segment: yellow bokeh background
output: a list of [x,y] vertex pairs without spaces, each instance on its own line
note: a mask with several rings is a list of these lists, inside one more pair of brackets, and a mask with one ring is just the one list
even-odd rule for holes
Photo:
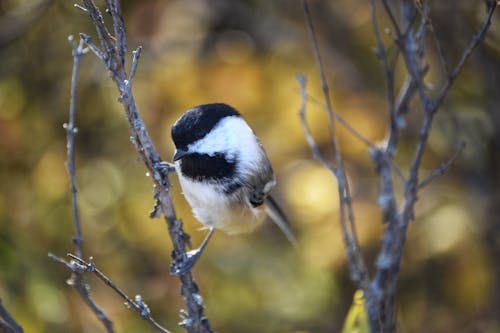
[[[364,323],[344,327],[364,316],[354,298],[356,287],[350,280],[340,228],[337,185],[333,174],[312,158],[299,118],[300,89],[295,77],[298,72],[308,77],[308,122],[321,150],[329,154],[327,118],[322,101],[321,85],[299,1],[123,1],[129,48],[144,46],[133,90],[141,115],[162,157],[168,161],[174,152],[169,127],[185,110],[202,103],[226,102],[239,110],[261,140],[273,164],[279,182],[274,194],[289,216],[300,245],[294,249],[271,222],[251,235],[229,236],[217,232],[193,272],[200,289],[211,325],[217,332],[315,332],[364,331]],[[27,332],[101,332],[103,328],[75,292],[65,282],[70,274],[46,256],[50,252],[62,256],[73,250],[72,239],[74,234],[66,162],[66,134],[62,125],[67,122],[72,60],[68,34],[95,33],[86,16],[66,1],[36,1],[41,7],[30,7],[29,1],[11,0],[0,2],[0,22],[10,15],[24,15],[26,26],[14,22],[0,40],[0,298]],[[420,172],[423,178],[454,154],[458,142],[466,141],[467,147],[447,173],[422,190],[408,234],[398,294],[398,326],[401,332],[500,332],[500,230],[498,216],[498,138],[500,134],[496,94],[492,84],[500,75],[498,56],[499,27],[496,16],[489,37],[468,64],[436,118]],[[93,256],[98,267],[130,296],[141,294],[159,323],[178,333],[179,311],[183,306],[178,279],[169,275],[171,245],[164,221],[147,217],[154,204],[152,184],[129,138],[130,134],[116,90],[102,64],[91,53],[82,59],[77,98],[76,174],[86,257]],[[375,44],[368,3],[361,1],[311,1],[335,111],[373,144],[382,143],[387,129],[387,103],[382,69],[372,51]],[[384,229],[377,201],[378,181],[367,147],[339,124],[335,126],[351,187],[360,243],[372,272]],[[478,27],[483,7],[464,0],[457,5],[433,4],[430,10],[452,64]],[[96,301],[114,322],[117,332],[153,332],[152,328],[124,305],[120,298],[90,275],[88,281]],[[418,139],[421,109],[413,102],[395,160],[405,173]],[[172,193],[177,213],[194,244],[199,244],[206,234],[191,213],[174,174]],[[429,86],[439,87],[443,78],[434,46],[429,42]],[[394,178],[400,200],[404,192],[400,179]],[[398,62],[397,86],[405,80]],[[387,18],[381,15],[381,26],[387,26]],[[14,9],[23,7],[32,17]],[[449,28],[460,26],[460,35]]]

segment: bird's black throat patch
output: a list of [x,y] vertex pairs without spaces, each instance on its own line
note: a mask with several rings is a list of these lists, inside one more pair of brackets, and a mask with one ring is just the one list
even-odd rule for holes
[[183,175],[194,180],[201,181],[216,181],[234,177],[236,166],[236,161],[228,161],[223,154],[218,153],[211,156],[207,154],[191,153],[182,158],[181,163],[181,171]]

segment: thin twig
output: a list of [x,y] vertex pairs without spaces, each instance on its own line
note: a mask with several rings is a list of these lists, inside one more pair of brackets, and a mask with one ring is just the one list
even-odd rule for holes
[[76,173],[75,166],[74,143],[76,134],[79,130],[75,127],[76,109],[77,83],[81,57],[87,52],[85,48],[83,39],[77,44],[72,35],[68,39],[72,47],[73,60],[73,66],[71,84],[69,118],[68,123],[63,124],[67,134],[67,162],[66,164],[68,175],[70,179],[70,188],[72,204],[72,211],[76,234],[74,238],[75,247],[75,251],[78,256],[83,256],[83,242],[77,196]]
[[432,20],[429,15],[428,3],[424,2],[422,7],[417,6],[421,16],[425,18],[427,26],[431,34],[439,56],[440,64],[446,76],[450,75],[449,65],[445,55],[444,49],[436,33]]
[[[357,130],[343,117],[337,112],[333,112],[333,115],[336,121],[340,124],[356,138],[366,146],[371,149],[375,149],[377,147],[366,138]],[[326,105],[313,96],[306,93],[306,101],[309,101],[322,108],[322,110],[327,111]],[[304,83],[300,82],[306,79],[301,75],[297,75],[297,79],[302,89],[303,84]],[[301,89],[300,93],[302,94],[303,92]]]
[[133,56],[130,74],[129,77],[129,84],[132,86],[136,71],[137,70],[138,62],[139,59],[141,54],[142,48],[143,47],[139,46],[133,52]]
[[340,217],[341,223],[344,233],[344,238],[350,262],[354,269],[351,270],[352,278],[359,281],[362,285],[368,285],[367,270],[360,250],[351,198],[349,184],[346,177],[341,154],[335,131],[335,118],[330,96],[329,88],[320,52],[315,29],[307,0],[303,0],[303,6],[309,32],[320,76],[322,89],[327,110],[328,118],[328,127],[331,147],[333,155],[334,167],[332,170],[337,179],[340,203]]
[[117,56],[122,61],[120,66],[124,66],[125,62],[125,57],[127,48],[126,37],[126,31],[119,1],[109,0],[105,0],[107,11],[109,11],[112,17],[115,41],[114,45]]
[[[68,39],[72,47],[73,63],[70,100],[69,117],[68,123],[63,125],[67,133],[67,170],[70,180],[70,190],[71,194],[73,219],[75,227],[75,231],[76,235],[73,239],[77,256],[83,256],[83,240],[81,227],[81,223],[78,205],[75,163],[75,157],[74,153],[75,147],[74,143],[77,130],[75,126],[76,112],[77,81],[80,66],[81,58],[89,49],[84,48],[85,43],[82,38],[78,44],[71,35]],[[71,277],[68,282],[79,294],[105,328],[108,333],[114,332],[113,323],[99,306],[95,302],[91,296],[90,290],[86,284],[83,274],[79,272],[72,271]]]
[[410,168],[408,184],[406,193],[408,199],[404,209],[405,223],[409,223],[409,219],[413,217],[413,207],[416,200],[416,192],[418,188],[418,172],[425,147],[431,128],[434,115],[441,105],[455,79],[461,71],[472,52],[486,36],[486,33],[491,24],[491,18],[497,6],[496,0],[491,5],[479,31],[472,39],[469,45],[464,51],[459,61],[451,73],[434,101],[422,100],[424,104],[425,112],[423,123],[421,127],[420,138]]
[[[340,203],[340,220],[349,263],[351,266],[351,276],[353,280],[358,282],[367,295],[369,293],[368,287],[369,283],[368,272],[361,253],[356,229],[354,213],[352,207],[352,198],[350,194],[350,189],[345,172],[335,132],[335,119],[330,97],[329,89],[318,43],[315,29],[307,0],[303,0],[303,7],[315,57],[318,66],[325,103],[327,108],[330,143],[333,154],[333,164],[329,162],[330,169],[337,179]],[[301,117],[305,126],[305,100],[302,103]],[[305,80],[300,81],[302,90],[305,90]],[[309,144],[315,143],[311,135],[308,140]],[[307,96],[304,91],[301,96]],[[322,159],[327,160],[323,155]]]
[[98,58],[104,62],[106,62],[106,56],[101,51],[93,42],[90,36],[87,35],[83,33],[80,33],[80,36],[83,41],[84,39],[84,41],[87,46]]
[[[343,163],[335,133],[334,124],[335,118],[330,98],[329,89],[323,64],[322,62],[314,26],[307,0],[303,0],[303,7],[306,18],[306,22],[312,43],[313,50],[319,70],[324,98],[327,109],[330,143],[333,154],[333,164],[329,162],[325,165],[330,165],[330,169],[336,177],[338,188],[340,204],[340,221],[342,233],[345,244],[346,252],[352,280],[356,282],[360,288],[364,291],[368,312],[373,308],[371,305],[374,300],[370,286],[368,271],[361,252],[357,235],[351,194],[349,184],[344,170]],[[299,79],[302,91],[302,107],[300,112],[303,125],[311,150],[316,151],[315,155],[319,155],[322,161],[327,160],[319,151],[305,120],[306,93],[305,92],[305,79]],[[373,321],[377,315],[374,313],[370,313],[370,317]]]
[[[367,304],[367,310],[374,308],[371,304],[374,298],[371,293],[368,275],[361,253],[357,251],[353,241],[353,237],[346,225],[345,220],[346,219],[345,210],[344,208],[341,213],[341,230],[345,245],[347,257],[352,279],[365,293],[365,297]],[[337,171],[336,167],[321,152],[312,134],[306,119],[307,98],[306,87],[306,78],[301,75],[297,75],[297,81],[299,82],[301,90],[301,106],[299,112],[299,114],[306,139],[314,157],[323,164],[325,168],[331,172],[336,178]],[[342,199],[343,196],[350,198],[350,193],[341,193],[342,190],[339,184],[340,206],[341,208],[345,207],[347,201]],[[349,218],[354,218],[350,214]],[[348,201],[349,205],[352,202]]]
[[92,273],[97,276],[100,280],[108,286],[125,301],[126,304],[136,311],[139,315],[159,332],[166,333],[171,333],[160,325],[152,318],[148,307],[146,303],[142,299],[141,295],[136,295],[134,300],[125,293],[104,274],[97,268],[94,261],[92,257],[90,257],[89,262],[71,254],[68,254],[68,256],[77,262],[81,266],[76,266],[78,270],[82,270],[82,269],[86,272]]
[[388,137],[386,141],[386,151],[392,155],[396,152],[395,145],[396,147],[400,127],[398,120],[398,116],[395,110],[394,74],[393,68],[389,64],[386,47],[385,47],[380,34],[377,17],[375,0],[370,0],[371,18],[377,44],[376,55],[380,62],[381,62],[386,84],[388,107],[388,114],[390,129]]
[[[373,150],[378,149],[378,147],[367,139],[357,130],[344,118],[337,112],[333,112],[333,115],[336,121],[340,124],[356,138],[366,146],[370,151]],[[398,165],[391,159],[389,159],[388,162],[396,173],[397,175],[403,183],[406,181],[405,177],[402,171]],[[326,111],[326,106],[320,101],[313,96],[306,93],[305,97],[306,101],[309,101],[319,106]],[[305,86],[303,88],[303,83],[305,83],[306,78],[301,75],[298,75],[297,78],[301,87],[300,93],[303,94]],[[306,139],[309,141],[307,133],[306,134]],[[305,107],[301,106],[301,111]],[[302,118],[302,113],[299,113],[301,116]],[[311,138],[312,136],[311,132],[310,134]],[[304,121],[301,119],[302,123]]]
[[143,302],[140,295],[135,296],[135,301],[128,296],[105,275],[99,270],[97,268],[92,257],[87,262],[79,257],[69,253],[66,255],[73,260],[67,261],[62,258],[51,253],[49,253],[49,258],[63,265],[74,274],[82,276],[86,273],[91,273],[95,275],[123,299],[126,305],[138,313],[141,317],[143,319],[159,332],[164,333],[171,333],[160,325],[152,318],[147,304]]
[[307,80],[305,76],[297,75],[296,78],[300,85],[301,89],[301,105],[299,113],[303,128],[305,132],[306,139],[314,157],[324,165],[328,169],[334,174],[335,174],[334,170],[335,168],[321,152],[315,141],[313,137],[310,129],[307,122],[306,115],[307,102],[306,87]]
[[387,0],[382,0],[382,3],[389,18],[391,22],[393,27],[396,34],[396,38],[399,39],[401,35],[401,30],[395,18],[394,14],[391,9],[389,4],[388,4]]
[[87,9],[82,6],[78,4],[74,4],[74,7],[82,11],[83,13],[88,14],[89,14]]
[[[335,132],[333,110],[331,103],[328,84],[326,78],[324,67],[318,45],[316,32],[307,0],[303,0],[303,7],[306,19],[308,29],[312,43],[313,50],[320,75],[321,85],[326,106],[328,118],[328,126],[330,142],[334,158],[333,165],[329,161],[327,165],[331,165],[330,169],[336,177],[339,185],[339,196],[341,203],[341,224],[345,233],[345,240],[348,249],[356,248],[357,238],[354,230],[352,239],[345,218],[346,217],[343,203],[345,202],[344,197],[345,192],[343,188],[344,183],[342,161]],[[303,79],[301,83],[302,87],[301,87],[304,91],[306,81]],[[305,108],[300,112],[305,121]],[[315,145],[315,142],[308,139],[309,143],[313,142]],[[302,105],[306,106],[303,101]],[[325,161],[326,157],[322,157]],[[305,92],[301,95],[304,96]]]
[[[312,19],[307,0],[303,0],[303,6],[306,17],[307,25],[310,37],[313,45],[313,49],[316,60],[318,67],[320,76],[321,84],[323,94],[329,119],[328,124],[330,142],[333,153],[335,157],[335,163],[341,162],[337,159],[341,156],[338,153],[338,144],[336,138],[335,132],[333,112],[333,108],[331,102],[329,91],[329,87],[327,82],[325,74],[324,67],[318,45],[316,31]],[[336,167],[340,167],[337,164]]]
[[[104,22],[104,20],[98,7],[94,4],[92,0],[83,0],[84,6],[86,9],[89,17],[96,27],[96,31],[101,45],[101,53],[105,58],[101,58],[105,63],[108,68],[112,69],[110,74],[114,75],[114,71],[123,70],[123,66],[122,59],[117,59],[116,55],[117,51],[115,45],[115,40],[109,32]],[[119,5],[116,9],[117,10],[121,9]],[[91,45],[88,46],[92,49]]]
[[474,35],[469,44],[469,45],[462,54],[461,58],[453,69],[449,74],[445,83],[441,89],[436,100],[434,104],[435,109],[439,108],[456,78],[461,71],[470,56],[480,43],[485,39],[487,31],[488,31],[491,25],[491,21],[494,13],[499,3],[498,1],[492,1],[489,8],[486,16],[478,33]]
[[416,82],[411,75],[407,75],[406,79],[402,87],[400,88],[396,104],[396,111],[398,119],[398,123],[400,122],[403,124],[398,124],[400,128],[404,126],[404,120],[403,116],[404,116],[409,112],[410,108],[410,103],[414,96],[417,90],[417,86]]
[[421,189],[428,185],[436,178],[446,173],[446,172],[460,155],[461,155],[466,146],[467,145],[463,142],[462,142],[451,158],[447,161],[439,165],[427,178],[420,182],[418,186],[419,189]]

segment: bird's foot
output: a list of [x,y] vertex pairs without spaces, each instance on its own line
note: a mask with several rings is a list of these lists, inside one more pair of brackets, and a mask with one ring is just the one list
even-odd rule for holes
[[215,230],[214,228],[210,228],[209,233],[208,233],[200,247],[194,250],[187,252],[184,258],[171,264],[170,269],[170,274],[178,276],[183,275],[190,271],[199,259]]
[[163,161],[161,162],[159,162],[154,165],[155,170],[165,175],[168,175],[176,172],[175,165],[171,163]]

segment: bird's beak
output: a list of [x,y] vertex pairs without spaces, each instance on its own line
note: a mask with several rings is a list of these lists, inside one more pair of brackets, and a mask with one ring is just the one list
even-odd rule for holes
[[187,150],[177,149],[176,150],[173,157],[173,161],[177,161],[177,160],[181,159],[188,154],[188,152]]

